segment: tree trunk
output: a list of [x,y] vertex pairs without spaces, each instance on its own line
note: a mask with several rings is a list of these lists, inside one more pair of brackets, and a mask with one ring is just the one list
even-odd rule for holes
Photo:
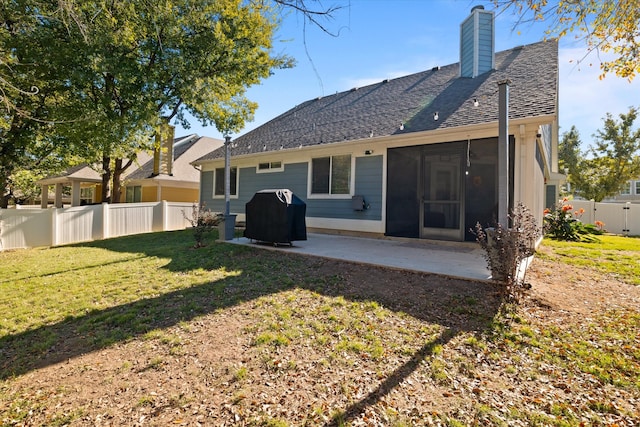
[[8,208],[8,203],[12,196],[9,192],[8,194],[4,194],[0,199],[0,208],[4,209]]
[[102,187],[101,196],[102,202],[111,203],[110,196],[110,186],[111,176],[110,157],[106,156],[103,156],[102,165],[103,170],[102,179]]
[[120,203],[121,199],[122,187],[121,178],[123,174],[133,163],[135,156],[133,154],[131,159],[128,159],[127,163],[123,165],[123,159],[119,158],[115,159],[115,166],[113,172],[113,189],[112,193],[113,203]]
[[5,209],[8,207],[8,203],[12,196],[11,193],[10,188],[8,188],[8,181],[5,174],[4,168],[0,168],[0,188],[1,192],[0,203],[0,208]]
[[115,164],[113,172],[112,189],[112,203],[121,203],[121,177],[124,170],[122,168],[122,159],[120,158],[115,159]]

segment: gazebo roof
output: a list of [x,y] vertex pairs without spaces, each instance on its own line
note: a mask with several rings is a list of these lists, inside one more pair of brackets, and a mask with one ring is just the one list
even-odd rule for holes
[[62,174],[45,178],[37,181],[38,184],[43,185],[49,185],[70,183],[77,181],[95,183],[101,183],[102,179],[101,175],[87,164],[81,164],[68,169]]

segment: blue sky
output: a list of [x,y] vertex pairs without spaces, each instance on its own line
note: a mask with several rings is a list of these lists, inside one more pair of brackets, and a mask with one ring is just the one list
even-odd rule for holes
[[[275,71],[274,75],[248,90],[247,97],[260,104],[253,121],[248,123],[242,131],[232,137],[241,135],[301,103],[310,99],[425,70],[458,62],[459,48],[459,25],[468,15],[473,6],[483,4],[488,11],[493,8],[487,1],[455,0],[323,0],[324,5],[346,5],[325,25],[338,36],[334,38],[308,23],[305,30],[304,20],[299,14],[290,13],[285,17],[275,39],[275,52],[287,54],[297,60],[296,68]],[[632,83],[610,74],[603,80],[598,79],[600,72],[598,57],[594,52],[587,56],[586,44],[570,35],[560,40],[560,133],[568,131],[573,124],[578,128],[585,147],[593,141],[591,135],[602,128],[602,118],[609,112],[615,115],[627,112],[630,106],[640,107],[640,75]],[[524,24],[514,29],[515,16],[510,13],[496,14],[496,52],[542,40],[546,27],[545,23]],[[213,126],[203,127],[195,120],[191,120],[192,127],[187,130],[177,127],[176,136],[197,133],[202,136],[223,138]]]

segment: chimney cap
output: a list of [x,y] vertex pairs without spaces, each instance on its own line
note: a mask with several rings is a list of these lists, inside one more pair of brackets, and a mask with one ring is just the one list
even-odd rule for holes
[[471,10],[471,14],[472,13],[476,10],[484,10],[484,6],[482,5],[478,5],[474,6]]

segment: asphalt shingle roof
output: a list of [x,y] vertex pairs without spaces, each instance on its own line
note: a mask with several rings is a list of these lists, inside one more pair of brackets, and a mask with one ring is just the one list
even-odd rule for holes
[[[498,121],[498,82],[509,79],[510,83],[509,116],[514,119],[557,114],[558,46],[556,41],[544,41],[496,53],[494,70],[473,78],[460,78],[458,63],[413,74],[307,101],[234,140],[232,155],[242,155],[374,137],[396,135]],[[222,147],[202,157],[198,161],[215,159],[225,156]],[[432,118],[436,111],[440,120]],[[474,99],[478,101],[478,107],[474,106]]]

